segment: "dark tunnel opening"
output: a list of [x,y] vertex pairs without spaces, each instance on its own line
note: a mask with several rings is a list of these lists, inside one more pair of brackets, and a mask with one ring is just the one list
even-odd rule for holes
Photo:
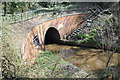
[[52,27],[48,29],[45,35],[45,45],[50,44],[58,44],[58,43],[60,40],[60,35],[57,29],[56,29]]

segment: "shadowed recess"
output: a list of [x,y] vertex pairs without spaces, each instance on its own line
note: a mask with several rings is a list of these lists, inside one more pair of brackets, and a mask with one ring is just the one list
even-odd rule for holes
[[52,27],[50,27],[47,31],[45,35],[45,45],[50,44],[54,44],[58,43],[59,40],[60,42],[60,35],[57,29],[56,29]]

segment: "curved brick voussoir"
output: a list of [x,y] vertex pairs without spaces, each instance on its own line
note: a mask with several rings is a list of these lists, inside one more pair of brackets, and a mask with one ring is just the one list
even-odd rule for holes
[[55,28],[59,32],[60,36],[61,39],[65,37],[65,35],[66,35],[73,30],[77,29],[78,25],[79,26],[87,20],[83,17],[85,17],[88,15],[80,14],[75,14],[77,15],[72,15],[61,17],[54,19],[50,20],[39,25],[35,27],[29,32],[24,45],[24,50],[23,59],[26,60],[31,63],[34,63],[35,58],[37,57],[38,53],[40,53],[45,50],[44,43],[45,45],[44,41],[47,30],[51,27]]

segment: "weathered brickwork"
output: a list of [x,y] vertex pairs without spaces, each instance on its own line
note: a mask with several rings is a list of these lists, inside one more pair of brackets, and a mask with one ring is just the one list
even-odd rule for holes
[[[37,57],[38,53],[40,53],[44,50],[45,46],[44,48],[44,43],[45,35],[47,31],[50,27],[53,27],[58,30],[59,33],[61,38],[62,38],[69,32],[75,29],[83,23],[84,23],[86,15],[82,14],[78,14],[74,15],[71,15],[58,18],[45,22],[35,27],[29,32],[24,45],[24,50],[23,59],[26,60],[31,63],[34,63],[35,58]],[[39,41],[39,45],[37,46],[34,45],[34,41],[33,40],[35,36],[38,36]]]

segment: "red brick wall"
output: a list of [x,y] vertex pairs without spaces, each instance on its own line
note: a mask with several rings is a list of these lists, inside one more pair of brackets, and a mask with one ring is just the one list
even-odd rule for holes
[[[37,57],[38,53],[42,52],[44,49],[44,39],[46,32],[48,29],[48,28],[53,27],[57,29],[59,33],[61,38],[63,38],[66,34],[72,30],[76,29],[77,27],[81,25],[81,23],[82,23],[87,19],[83,18],[87,15],[77,14],[75,15],[71,15],[58,18],[45,22],[35,27],[29,32],[25,42],[24,48],[24,52],[23,59],[26,60],[31,63],[34,63],[35,58]],[[34,36],[35,36],[38,35],[39,39],[40,45],[35,47],[33,41]]]

